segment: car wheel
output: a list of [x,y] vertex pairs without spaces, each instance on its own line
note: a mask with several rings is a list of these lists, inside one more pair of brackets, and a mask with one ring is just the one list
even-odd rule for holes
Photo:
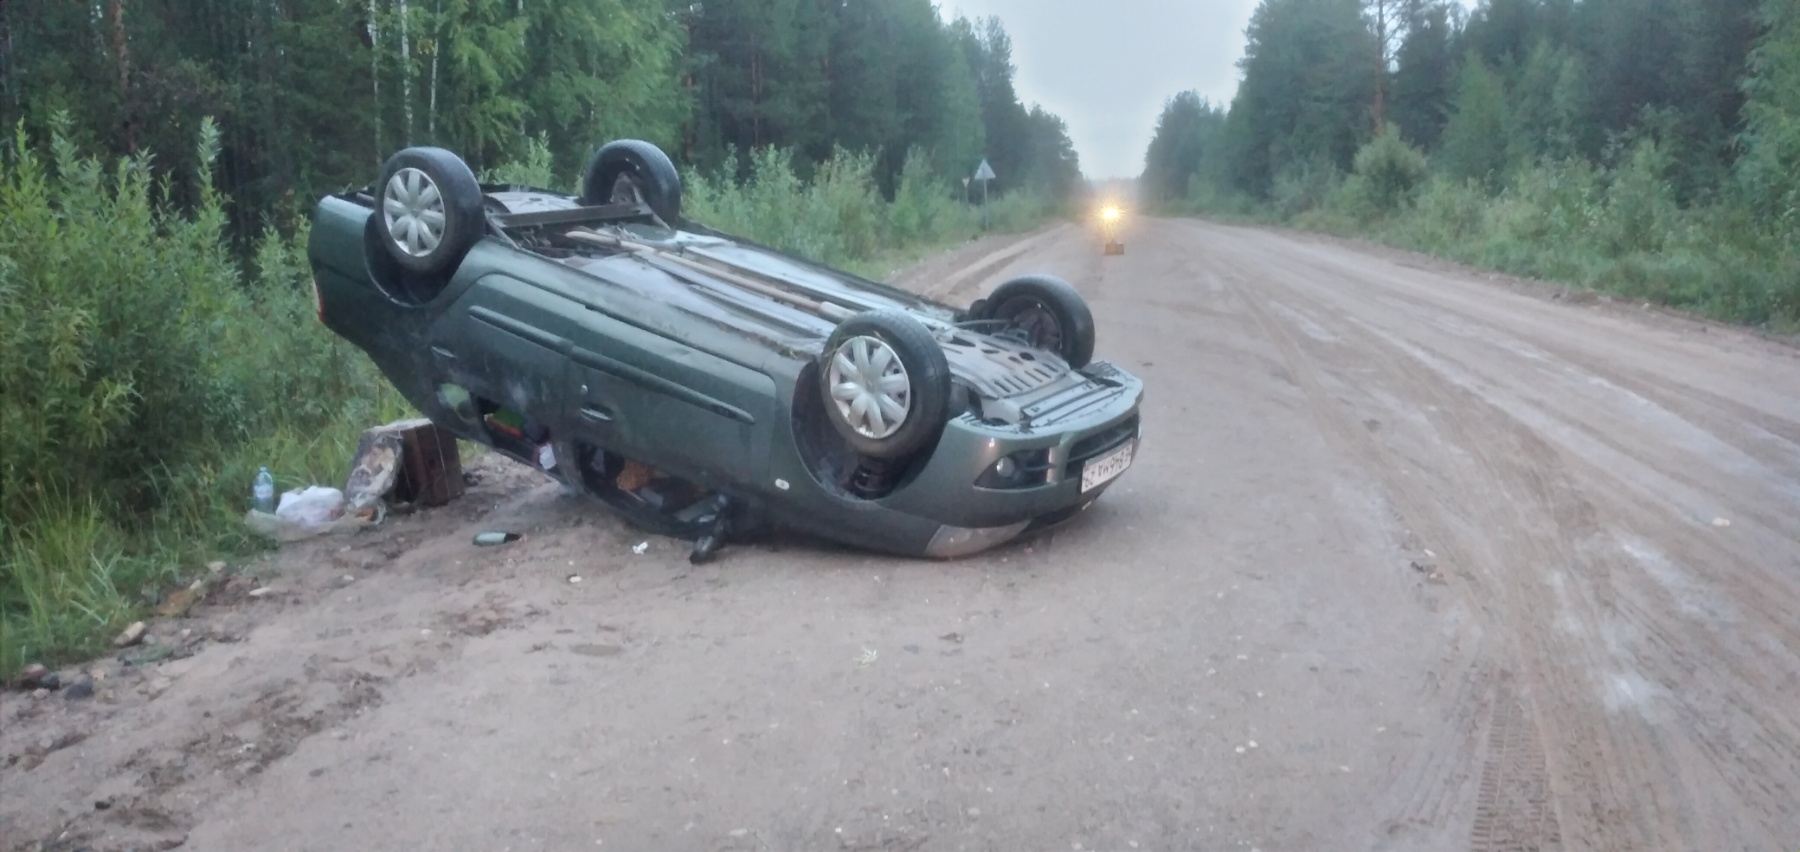
[[391,155],[382,171],[374,220],[377,235],[390,257],[404,269],[420,274],[437,275],[450,273],[484,232],[483,194],[472,172],[460,157],[444,149],[432,147],[410,147]]
[[1055,352],[1073,367],[1079,368],[1091,362],[1095,341],[1095,329],[1092,314],[1084,299],[1074,287],[1062,279],[1046,275],[1032,275],[1012,279],[999,286],[991,295],[971,306],[971,319],[1000,322],[1005,330],[1021,332],[1031,345]]
[[943,349],[922,323],[901,311],[871,311],[855,315],[841,323],[827,340],[819,376],[825,411],[837,432],[858,452],[872,459],[893,460],[907,458],[935,441],[945,421],[950,394],[950,371]]
[[638,140],[619,140],[608,143],[597,150],[590,160],[584,175],[582,202],[588,205],[627,203],[647,204],[666,224],[676,222],[680,215],[682,187],[679,175],[671,161],[661,149],[651,143]]

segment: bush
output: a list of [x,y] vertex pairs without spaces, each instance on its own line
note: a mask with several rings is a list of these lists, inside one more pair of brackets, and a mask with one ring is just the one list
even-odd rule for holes
[[[0,189],[0,256],[8,257],[0,305],[7,357],[0,369],[0,423],[4,423],[4,515],[15,520],[56,490],[81,495],[111,493],[110,499],[135,510],[155,508],[154,473],[188,463],[208,439],[230,429],[235,401],[213,358],[218,329],[248,310],[223,239],[223,208],[202,174],[203,205],[192,218],[168,214],[159,201],[145,159],[122,161],[110,172],[94,160],[80,158],[60,132],[52,138],[49,168],[28,148],[22,130],[17,136]],[[216,151],[217,135],[209,125],[202,143],[206,163]]]
[[212,552],[247,545],[240,521],[256,466],[266,463],[284,484],[340,480],[360,430],[403,409],[368,360],[314,321],[303,241],[266,233],[256,253],[256,275],[246,276],[225,240],[225,211],[207,172],[218,151],[218,134],[209,121],[201,129],[197,207],[184,215],[168,204],[169,186],[151,181],[147,157],[106,165],[78,153],[58,124],[50,133],[47,161],[31,148],[22,129],[5,154],[0,183],[0,338],[7,356],[0,360],[0,675],[34,659],[80,652]]
[[546,134],[541,133],[526,140],[526,155],[523,160],[509,161],[481,173],[480,182],[488,184],[515,184],[551,190],[560,190],[575,184],[558,181],[555,175],[554,156]]
[[1431,178],[1418,193],[1409,214],[1395,232],[1401,245],[1423,251],[1444,254],[1454,254],[1484,233],[1492,200],[1477,181],[1458,181],[1443,177]]
[[[684,204],[689,216],[710,226],[820,262],[856,271],[871,272],[886,255],[968,238],[978,233],[981,209],[960,203],[960,189],[932,171],[929,154],[917,149],[908,153],[892,201],[882,198],[875,176],[875,157],[841,150],[816,168],[809,181],[796,173],[790,151],[765,147],[750,154],[747,180],[732,181],[730,167],[712,176],[693,171],[684,175]],[[1028,230],[1057,214],[1055,205],[1041,196],[1016,191],[994,198],[987,211],[990,231]]]
[[1398,211],[1412,200],[1415,192],[1428,179],[1429,173],[1425,155],[1402,140],[1397,129],[1390,124],[1377,136],[1359,150],[1354,159],[1353,174],[1348,183],[1360,204],[1375,213],[1385,215]]
[[1342,182],[1342,177],[1336,168],[1326,164],[1303,161],[1286,168],[1276,176],[1271,193],[1271,201],[1277,214],[1285,218],[1290,218],[1322,206]]

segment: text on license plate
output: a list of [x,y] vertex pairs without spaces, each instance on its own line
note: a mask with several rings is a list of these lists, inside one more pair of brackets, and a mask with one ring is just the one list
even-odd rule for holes
[[1107,454],[1087,461],[1083,466],[1081,491],[1085,493],[1110,481],[1125,471],[1132,464],[1135,442],[1128,442]]

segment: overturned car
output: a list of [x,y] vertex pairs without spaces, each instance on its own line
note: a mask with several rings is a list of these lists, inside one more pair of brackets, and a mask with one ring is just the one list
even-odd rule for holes
[[778,525],[882,552],[939,557],[968,555],[1069,518],[1089,505],[1131,464],[1139,439],[1140,380],[1093,357],[1094,325],[1088,307],[1070,284],[1048,276],[1021,276],[963,311],[709,229],[682,218],[679,175],[663,152],[648,143],[627,139],[602,146],[590,160],[579,197],[524,186],[480,185],[464,161],[444,149],[415,147],[394,154],[373,186],[321,199],[308,244],[320,320],[367,353],[408,400],[440,426],[546,472],[654,532],[695,540],[694,558],[708,557],[728,539]]

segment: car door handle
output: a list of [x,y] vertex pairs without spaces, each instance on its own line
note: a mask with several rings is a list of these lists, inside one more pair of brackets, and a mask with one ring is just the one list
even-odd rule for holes
[[585,406],[580,409],[581,416],[586,420],[597,423],[610,423],[614,420],[609,412],[601,409],[589,406]]

